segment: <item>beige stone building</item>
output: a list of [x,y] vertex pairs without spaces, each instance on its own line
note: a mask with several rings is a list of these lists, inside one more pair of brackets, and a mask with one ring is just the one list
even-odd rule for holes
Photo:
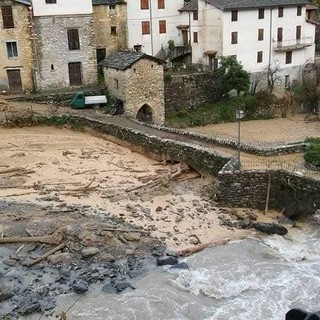
[[164,81],[162,61],[156,58],[140,52],[130,51],[120,51],[112,54],[105,59],[101,64],[104,68],[105,83],[110,95],[124,101],[124,111],[127,116],[143,121],[158,124],[163,124],[165,119],[164,88]]
[[113,52],[127,48],[127,3],[123,0],[92,0],[93,7],[94,25],[95,34],[96,38],[97,56],[98,63],[102,61],[106,56]]
[[31,2],[27,0],[1,0],[0,5],[1,12],[0,25],[0,90],[2,91],[14,93],[33,90],[33,64],[31,31],[30,16],[31,12],[30,10]]

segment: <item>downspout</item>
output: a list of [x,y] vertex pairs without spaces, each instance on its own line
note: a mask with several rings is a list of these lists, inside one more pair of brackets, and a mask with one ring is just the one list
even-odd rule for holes
[[36,39],[36,35],[34,21],[33,6],[29,7],[29,17],[31,33],[32,44],[33,50],[32,48],[33,58],[33,65],[32,69],[33,79],[33,84],[35,91],[37,88],[37,72],[39,72],[39,61],[37,47]]
[[188,12],[189,16],[189,44],[191,47],[191,12],[190,11]]
[[270,28],[269,45],[269,51],[268,68],[268,86],[270,85],[271,81],[270,77],[271,69],[271,60],[272,44],[272,17],[273,9],[275,8],[271,8],[270,11]]
[[152,11],[152,0],[149,0],[149,9],[150,7],[149,11],[150,25],[150,34],[151,38],[150,36],[151,46],[151,55],[154,56],[153,41],[153,27],[152,18],[153,20]]

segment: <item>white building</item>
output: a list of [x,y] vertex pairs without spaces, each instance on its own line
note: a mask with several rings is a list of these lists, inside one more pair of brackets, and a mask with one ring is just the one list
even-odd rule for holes
[[[128,47],[151,55],[156,56],[161,49],[162,48],[166,49],[168,46],[168,41],[173,40],[175,45],[183,45],[183,37],[181,27],[179,26],[188,25],[188,17],[179,13],[179,9],[183,7],[186,1],[182,0],[127,0]],[[185,43],[187,43],[189,39],[185,39]]]
[[193,20],[189,25],[189,33],[191,34],[192,62],[206,66],[212,70],[215,66],[216,59],[220,56],[235,56],[242,64],[245,70],[254,74],[265,73],[267,69],[277,67],[281,69],[277,76],[282,84],[288,86],[292,80],[300,80],[301,70],[304,64],[314,62],[315,50],[314,40],[315,34],[315,25],[307,21],[306,8],[307,0],[242,0],[238,1],[228,0],[192,0],[180,10],[184,16],[197,9],[197,20]]
[[97,83],[96,54],[95,36],[93,25],[92,4],[91,0],[32,0],[33,19],[32,24],[34,43],[34,60],[36,79],[36,85],[38,89],[48,89],[74,87],[93,85]]

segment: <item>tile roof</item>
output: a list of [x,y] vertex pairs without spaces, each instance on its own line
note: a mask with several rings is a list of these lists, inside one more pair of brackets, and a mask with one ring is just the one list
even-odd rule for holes
[[100,62],[99,65],[107,67],[112,68],[123,70],[125,70],[131,67],[134,63],[143,58],[147,59],[152,60],[160,64],[162,63],[162,61],[155,57],[146,54],[142,52],[130,51],[119,51],[113,53]]
[[13,0],[16,2],[30,6],[32,5],[31,1],[27,0]]
[[310,2],[306,0],[203,0],[206,2],[222,10],[241,9],[264,8],[270,7],[287,6],[305,5]]
[[192,0],[189,2],[183,7],[179,10],[180,12],[197,11],[198,11],[198,0]]

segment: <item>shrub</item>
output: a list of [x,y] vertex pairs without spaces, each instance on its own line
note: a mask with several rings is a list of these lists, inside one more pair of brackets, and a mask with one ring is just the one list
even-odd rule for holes
[[306,142],[309,142],[310,144],[306,151],[304,155],[304,159],[306,163],[307,167],[309,167],[313,169],[320,170],[320,138],[313,138],[309,139],[306,139]]

